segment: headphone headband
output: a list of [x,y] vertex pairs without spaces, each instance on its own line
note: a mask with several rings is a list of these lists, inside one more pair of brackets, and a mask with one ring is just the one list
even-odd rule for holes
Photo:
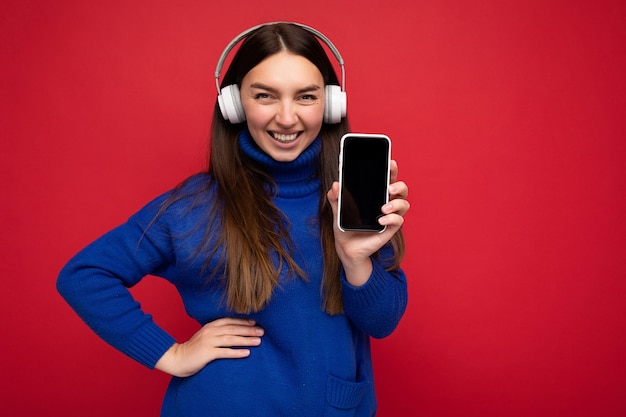
[[324,122],[331,124],[340,123],[346,114],[345,72],[343,59],[337,49],[327,37],[320,32],[308,26],[297,23],[289,22],[273,22],[255,26],[242,32],[229,43],[222,53],[218,61],[215,73],[215,79],[218,95],[218,105],[224,119],[234,124],[240,123],[247,119],[241,100],[239,88],[238,84],[233,84],[220,88],[219,77],[226,58],[235,45],[261,27],[282,23],[294,25],[310,33],[323,42],[332,52],[339,63],[341,70],[341,85],[327,84],[324,88],[325,93],[324,108],[324,114],[323,118]]
[[317,30],[309,26],[293,22],[277,21],[254,26],[244,31],[234,38],[226,47],[222,53],[218,61],[215,72],[215,79],[218,95],[220,94],[220,88],[219,79],[223,65],[229,53],[237,44],[251,33],[262,27],[282,23],[286,23],[295,25],[311,33],[324,42],[324,43],[332,52],[340,65],[341,75],[341,91],[345,93],[345,76],[344,61],[338,50],[330,40],[323,34]]

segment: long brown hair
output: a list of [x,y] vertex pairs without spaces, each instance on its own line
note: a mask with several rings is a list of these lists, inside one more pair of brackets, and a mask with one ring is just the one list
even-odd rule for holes
[[[226,302],[230,309],[243,314],[261,310],[270,299],[278,283],[281,270],[286,267],[291,276],[306,277],[293,258],[294,244],[289,237],[288,220],[273,203],[267,187],[273,188],[273,180],[264,169],[241,152],[238,143],[239,135],[246,123],[232,124],[224,120],[216,101],[213,116],[208,172],[210,182],[205,188],[215,188],[216,196],[208,213],[208,224],[221,224],[220,230],[207,230],[197,252],[212,257],[222,248],[220,261],[225,270]],[[326,84],[339,84],[333,67],[320,43],[312,34],[296,25],[285,23],[264,25],[249,35],[241,44],[222,80],[222,86],[236,84],[240,85],[245,75],[260,62],[269,56],[285,50],[308,59],[319,69]],[[323,250],[324,272],[322,281],[323,309],[330,314],[343,313],[340,277],[341,265],[335,249],[332,211],[325,195],[338,176],[339,144],[341,136],[350,130],[347,118],[336,124],[324,123],[321,129],[322,148],[318,166],[318,174],[321,180],[319,204],[320,234]],[[404,250],[404,242],[401,233],[397,233],[392,240],[396,255],[390,269],[397,269]]]

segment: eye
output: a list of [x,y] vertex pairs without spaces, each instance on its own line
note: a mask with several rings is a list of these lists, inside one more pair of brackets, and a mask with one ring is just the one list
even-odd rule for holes
[[254,95],[254,98],[257,100],[271,99],[271,95],[267,93],[258,93]]
[[311,94],[306,94],[301,96],[300,95],[300,100],[304,101],[308,101],[312,102],[318,100],[318,96]]

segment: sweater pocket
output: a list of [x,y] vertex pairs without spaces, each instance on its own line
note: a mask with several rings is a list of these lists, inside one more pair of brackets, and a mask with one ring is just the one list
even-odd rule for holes
[[331,375],[328,379],[326,389],[326,398],[325,417],[347,417],[354,416],[357,407],[361,402],[367,390],[369,384],[367,380],[354,382],[341,379]]

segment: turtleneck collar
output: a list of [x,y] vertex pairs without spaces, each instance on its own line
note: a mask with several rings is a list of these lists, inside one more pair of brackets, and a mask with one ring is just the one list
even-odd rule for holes
[[314,192],[318,193],[321,182],[317,174],[318,160],[321,150],[322,142],[319,136],[293,161],[287,162],[276,161],[257,146],[248,130],[244,128],[239,137],[239,144],[244,154],[260,164],[264,167],[277,184],[279,197],[298,197],[310,194]]

